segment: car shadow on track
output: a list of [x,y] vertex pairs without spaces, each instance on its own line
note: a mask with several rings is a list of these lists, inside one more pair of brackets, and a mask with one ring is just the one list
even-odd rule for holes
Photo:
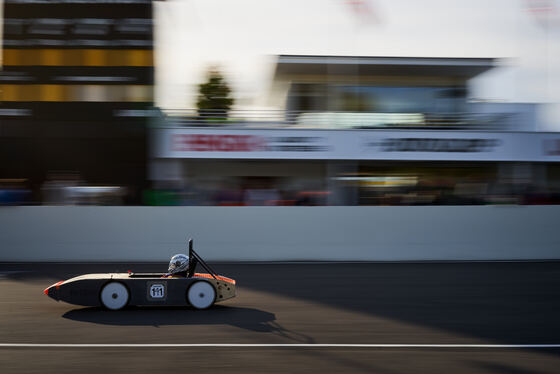
[[251,308],[216,306],[210,309],[201,311],[179,307],[130,307],[120,311],[108,311],[98,307],[89,307],[71,310],[65,313],[62,317],[70,320],[107,325],[134,326],[152,326],[177,325],[203,325],[226,324],[257,332],[271,332],[270,323],[275,321],[275,314]]
[[67,312],[61,316],[69,320],[106,325],[133,326],[152,326],[156,327],[170,325],[229,325],[254,332],[269,333],[299,342],[314,343],[313,339],[285,328],[276,322],[275,314],[252,308],[225,306],[218,305],[206,310],[201,311],[182,307],[130,307],[120,311],[108,311],[100,307],[90,307],[75,309]]

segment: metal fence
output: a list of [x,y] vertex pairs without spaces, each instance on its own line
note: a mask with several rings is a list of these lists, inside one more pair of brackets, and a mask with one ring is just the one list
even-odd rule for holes
[[207,110],[200,112],[192,108],[192,110],[171,110],[165,111],[165,126],[190,127],[232,127],[255,128],[286,128],[319,129],[365,129],[388,128],[419,129],[452,129],[503,130],[509,127],[514,122],[515,113],[390,113],[368,112],[307,111],[263,110],[232,110],[228,112],[217,110]]

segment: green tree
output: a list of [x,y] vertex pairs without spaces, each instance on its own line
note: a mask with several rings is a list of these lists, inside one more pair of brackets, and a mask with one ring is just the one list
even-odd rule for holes
[[231,91],[227,83],[221,74],[217,69],[211,69],[208,74],[208,78],[206,82],[199,85],[197,104],[198,115],[206,118],[223,119],[228,118],[228,113],[233,103],[233,100],[230,95]]

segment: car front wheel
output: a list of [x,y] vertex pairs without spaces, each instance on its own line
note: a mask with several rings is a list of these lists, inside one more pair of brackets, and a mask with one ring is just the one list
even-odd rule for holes
[[129,293],[127,288],[122,284],[118,282],[110,282],[105,285],[101,290],[100,299],[103,306],[108,309],[113,310],[118,310],[123,308],[127,305],[129,298]]
[[210,307],[214,302],[216,298],[216,292],[213,286],[209,283],[205,281],[195,281],[189,288],[187,292],[187,299],[190,305],[197,309],[206,309]]

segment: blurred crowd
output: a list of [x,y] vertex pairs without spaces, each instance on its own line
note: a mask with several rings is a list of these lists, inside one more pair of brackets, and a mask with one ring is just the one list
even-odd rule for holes
[[[38,191],[34,191],[27,179],[0,179],[0,205],[8,206],[31,205],[114,205],[183,206],[316,206],[339,205],[382,205],[387,206],[410,205],[477,205],[500,204],[527,205],[560,204],[560,187],[540,186],[527,181],[497,181],[478,178],[462,179],[416,179],[408,177],[399,183],[399,178],[338,178],[337,183],[329,186],[290,188],[275,178],[247,178],[238,183],[226,182],[217,183],[213,185],[180,183],[157,183],[152,186],[139,190],[132,187],[109,185],[97,185],[89,184],[76,173],[50,173]],[[335,192],[338,197],[333,199]]]
[[254,186],[238,186],[225,184],[214,189],[191,186],[184,188],[170,186],[144,190],[144,205],[190,205],[213,206],[279,206],[380,205],[392,206],[405,205],[492,205],[498,204],[527,205],[560,204],[560,189],[555,189],[540,187],[530,183],[508,182],[488,182],[479,180],[435,181],[421,181],[412,185],[397,186],[379,185],[371,185],[360,183],[348,183],[340,184],[336,188],[340,198],[332,199],[334,191],[327,188],[309,189],[284,189],[281,184],[266,184]]
[[516,183],[498,182],[489,183],[478,181],[474,182],[464,182],[437,184],[419,184],[413,187],[397,188],[390,191],[380,189],[364,191],[360,194],[359,205],[496,205],[500,204],[527,205],[560,204],[560,190],[553,190],[529,184],[520,185]]
[[327,205],[328,191],[303,188],[288,188],[274,179],[264,178],[241,178],[241,182],[236,180],[218,183],[213,185],[201,184],[193,184],[182,187],[183,183],[176,183],[160,184],[155,188],[144,191],[144,204],[149,205],[189,205],[212,206],[318,206]]
[[43,184],[38,188],[33,188],[28,179],[0,179],[0,205],[8,205],[12,206],[23,205],[125,205],[127,192],[126,188],[118,186],[89,185],[82,179],[78,173],[70,172],[64,172],[60,173],[50,173]]

